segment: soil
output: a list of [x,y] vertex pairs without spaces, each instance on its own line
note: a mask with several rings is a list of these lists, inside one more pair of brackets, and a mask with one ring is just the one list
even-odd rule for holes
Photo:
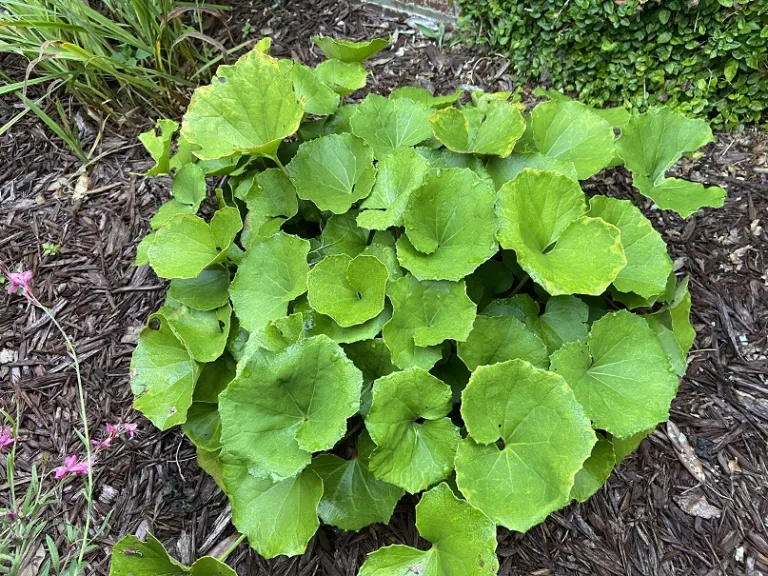
[[[685,438],[683,446],[673,443],[674,427],[661,426],[613,474],[603,489],[586,504],[569,506],[524,535],[499,529],[500,575],[707,575],[768,574],[768,477],[766,473],[768,426],[768,241],[768,137],[750,129],[742,133],[720,133],[699,160],[682,162],[676,170],[695,180],[723,186],[730,193],[723,210],[703,210],[686,221],[658,210],[632,190],[627,172],[619,168],[585,184],[586,191],[635,199],[666,239],[678,273],[690,276],[697,341],[690,365],[670,418]],[[106,425],[124,419],[140,423],[135,441],[118,441],[95,463],[96,523],[106,522],[90,557],[92,574],[107,574],[111,545],[124,534],[152,531],[183,562],[226,547],[234,534],[226,499],[194,462],[194,449],[176,429],[161,434],[132,409],[127,369],[139,329],[164,296],[165,285],[147,267],[134,268],[135,245],[148,230],[148,220],[169,194],[169,181],[139,176],[150,164],[128,127],[108,132],[96,149],[103,156],[82,173],[77,158],[35,120],[27,116],[0,140],[0,260],[13,269],[33,269],[37,298],[50,306],[77,345],[88,399],[89,424],[97,439]],[[261,3],[235,5],[228,27],[237,42],[247,20],[255,36],[272,35],[275,55],[296,57],[307,64],[319,59],[307,38],[318,32],[352,39],[393,34],[395,47],[370,61],[370,90],[385,93],[397,86],[416,83],[443,94],[462,84],[493,90],[513,89],[504,58],[435,43],[419,35],[400,18],[342,0],[299,0],[266,7]],[[15,413],[17,399],[22,412],[17,473],[23,487],[32,465],[48,455],[48,469],[79,449],[77,393],[74,372],[63,342],[49,321],[20,297],[0,298],[0,406]],[[375,525],[353,534],[322,526],[302,556],[265,561],[242,544],[229,559],[240,575],[354,576],[369,551],[394,542],[425,547],[414,526],[413,498],[404,498],[388,526]],[[65,522],[82,523],[84,505],[78,480],[68,482],[50,514],[51,532],[63,548]],[[95,122],[73,106],[85,145],[92,144],[98,130]],[[704,470],[705,482],[699,482],[683,464],[685,447]],[[18,111],[12,97],[0,99],[0,126]],[[60,255],[44,256],[42,243],[60,244]],[[0,485],[0,506],[6,505],[7,485]]]

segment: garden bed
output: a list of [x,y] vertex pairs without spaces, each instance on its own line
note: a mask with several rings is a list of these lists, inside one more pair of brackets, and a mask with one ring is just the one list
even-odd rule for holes
[[[762,132],[721,133],[701,159],[679,165],[687,178],[725,187],[730,194],[722,211],[705,210],[687,220],[651,209],[650,202],[636,196],[627,173],[619,169],[584,184],[585,191],[635,199],[667,240],[677,271],[690,275],[697,349],[672,410],[672,420],[687,437],[705,469],[707,481],[701,486],[683,465],[663,425],[611,477],[606,486],[585,505],[571,505],[525,535],[499,530],[500,574],[745,574],[768,569],[768,503],[765,483],[768,400],[768,276],[765,252],[768,209],[768,140]],[[37,123],[27,117],[0,141],[0,261],[34,271],[37,297],[52,308],[77,345],[88,395],[89,423],[94,432],[123,418],[140,423],[136,441],[115,444],[95,463],[97,524],[113,512],[91,561],[95,574],[107,574],[110,548],[121,535],[150,530],[186,563],[210,551],[232,534],[226,502],[211,479],[196,468],[194,449],[176,429],[162,434],[132,410],[127,368],[140,326],[161,301],[166,286],[146,267],[134,268],[135,247],[159,205],[169,197],[169,182],[135,176],[151,166],[130,130],[111,130],[99,147],[106,155],[81,179],[77,159]],[[274,39],[273,53],[311,63],[318,59],[308,37],[318,32],[348,38],[395,35],[394,47],[371,60],[369,89],[385,94],[399,85],[417,84],[443,94],[461,83],[489,90],[509,89],[504,59],[434,45],[393,17],[345,1],[300,1],[271,9],[243,4],[229,18],[235,42],[248,18],[256,36],[269,35]],[[18,297],[0,301],[0,405],[13,413],[16,396],[24,409],[18,448],[19,475],[23,478],[42,453],[51,453],[49,468],[78,449],[78,412],[74,373],[61,341],[48,321]],[[403,498],[389,526],[374,525],[356,534],[322,527],[303,556],[264,561],[242,545],[229,559],[241,575],[354,575],[369,551],[390,543],[420,544],[413,517],[414,498]],[[70,481],[50,520],[63,528],[59,514],[78,523],[84,509],[77,481]],[[701,497],[720,513],[718,518],[701,519],[693,505]],[[77,111],[86,145],[98,130],[91,119]],[[5,98],[0,106],[0,125],[11,118],[13,99]],[[60,244],[60,256],[42,256],[42,243]]]

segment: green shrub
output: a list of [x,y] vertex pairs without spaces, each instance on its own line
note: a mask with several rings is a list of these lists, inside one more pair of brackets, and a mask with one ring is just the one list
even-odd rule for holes
[[763,0],[625,0],[461,0],[464,26],[476,42],[485,43],[511,56],[513,77],[521,81],[532,78],[577,95],[579,99],[600,107],[607,103],[619,103],[640,110],[663,102],[687,113],[709,115],[717,125],[732,127],[761,120],[763,111],[768,105],[768,3]]
[[[178,124],[166,120],[141,138],[156,161],[151,173],[173,174],[173,198],[160,208],[137,252],[137,264],[148,264],[171,284],[166,300],[142,332],[130,366],[136,408],[162,430],[179,425],[198,450],[198,460],[231,499],[234,525],[263,557],[302,554],[321,521],[344,530],[359,530],[374,522],[388,522],[400,497],[425,491],[416,510],[419,533],[433,544],[428,553],[405,546],[384,547],[368,556],[360,575],[424,574],[474,576],[496,573],[496,525],[524,532],[573,500],[584,501],[597,491],[613,469],[667,415],[694,338],[687,281],[677,282],[662,236],[630,201],[585,195],[579,183],[609,166],[625,164],[642,194],[683,215],[723,203],[724,190],[665,176],[681,156],[713,140],[708,124],[662,108],[631,116],[625,109],[597,110],[560,98],[539,105],[527,116],[503,94],[472,93],[472,102],[457,104],[463,93],[436,97],[423,89],[404,86],[387,97],[371,94],[358,103],[344,103],[344,97],[365,85],[367,72],[360,62],[387,44],[315,41],[330,58],[314,69],[268,56],[268,42],[217,73],[210,86],[198,88],[185,115],[173,157],[171,141]],[[153,540],[143,543],[131,537],[116,548],[113,576],[150,573],[172,564]],[[229,176],[225,186],[208,199],[206,176]],[[208,221],[196,215],[203,201],[217,208]]]

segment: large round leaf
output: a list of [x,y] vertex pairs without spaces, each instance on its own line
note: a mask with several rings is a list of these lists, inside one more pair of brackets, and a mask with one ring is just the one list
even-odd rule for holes
[[168,297],[194,309],[206,311],[215,309],[226,305],[229,300],[228,290],[230,279],[229,273],[224,265],[216,265],[203,269],[195,278],[171,280],[168,293]]
[[525,360],[536,366],[544,368],[548,367],[548,353],[544,342],[521,321],[512,316],[486,316],[480,315],[475,320],[472,331],[465,342],[458,342],[458,355],[471,372],[479,366],[488,365],[515,359]]
[[456,476],[458,487],[470,503],[484,512],[497,523],[523,533],[569,502],[575,476],[589,456],[596,439],[587,417],[563,378],[553,373],[539,369],[522,360],[513,360],[503,363],[478,367],[462,395],[461,411],[469,436],[459,446],[456,458]]
[[373,256],[360,255],[354,258],[343,254],[327,256],[310,271],[308,278],[308,301],[315,310],[332,318],[342,327],[346,327],[358,325],[377,316],[384,309],[386,284],[389,275],[386,266]]
[[294,311],[303,313],[304,321],[304,332],[306,336],[326,335],[337,343],[344,344],[368,340],[377,336],[392,316],[392,307],[386,303],[383,311],[376,317],[359,325],[347,327],[342,327],[331,318],[312,309],[305,298],[301,298],[294,304]]
[[276,168],[270,168],[263,171],[251,174],[239,181],[235,189],[235,196],[245,202],[249,211],[263,217],[273,217],[282,216],[289,218],[295,215],[298,210],[298,202],[295,188],[283,171]]
[[435,137],[449,149],[456,152],[482,155],[509,156],[518,140],[524,133],[525,125],[519,109],[515,106],[506,102],[494,101],[482,107],[445,108],[434,113],[430,120]]
[[246,463],[250,472],[256,476],[280,479],[291,477],[309,464],[312,452],[330,449],[344,435],[347,419],[358,411],[363,377],[338,345],[324,335],[301,340],[276,353],[258,351],[240,363],[238,375],[218,397],[222,424],[221,442],[224,449]]
[[633,178],[633,185],[645,196],[651,199],[659,208],[674,211],[682,217],[686,218],[703,207],[721,208],[728,193],[722,188],[717,186],[707,187],[700,183],[676,178],[667,178],[657,185],[652,184],[648,178],[635,174]]
[[667,252],[666,245],[660,234],[655,230],[650,222],[630,201],[614,199],[596,195],[590,199],[588,216],[599,218],[619,228],[621,235],[621,241],[628,264],[621,271],[613,283],[616,289],[622,292],[632,292],[644,298],[650,298],[660,295],[665,291],[669,275],[672,271],[672,261]]
[[312,42],[320,48],[327,58],[334,58],[346,62],[362,62],[376,54],[391,44],[392,39],[377,38],[365,41],[359,41],[339,40],[326,36],[316,35],[311,37]]
[[364,140],[373,148],[376,158],[380,159],[397,150],[414,146],[431,137],[432,133],[429,121],[432,111],[429,107],[419,104],[407,99],[399,99],[391,100],[377,94],[370,94],[360,103],[350,121],[353,133]]
[[447,484],[442,483],[424,494],[416,509],[416,523],[420,536],[432,543],[432,547],[425,551],[402,545],[394,545],[383,547],[370,554],[361,568],[358,576],[408,576],[413,575],[436,576],[488,576],[496,574],[498,569],[498,559],[496,555],[496,525],[481,512],[455,496]]
[[150,317],[149,324],[141,332],[137,346],[132,355],[130,370],[132,392],[137,396],[133,406],[141,412],[159,429],[165,430],[186,420],[188,410],[192,403],[194,388],[200,372],[199,366],[191,357],[185,346],[174,334],[165,316],[157,314]]
[[553,100],[536,106],[531,113],[531,124],[535,145],[540,152],[564,162],[573,162],[579,180],[584,180],[610,165],[615,156],[614,130],[611,124],[589,107],[576,101]]
[[496,241],[497,221],[494,208],[496,200],[496,194],[492,187],[471,170],[462,168],[437,169],[428,174],[422,186],[411,193],[407,203],[404,218],[406,236],[401,236],[397,243],[398,257],[402,266],[409,270],[414,276],[422,280],[458,280],[470,274],[479,266],[494,255],[498,248]]
[[558,173],[526,169],[499,190],[498,212],[500,221],[499,240],[502,247],[515,250],[519,264],[533,279],[552,295],[577,293],[599,295],[612,283],[626,264],[619,229],[597,218],[585,217],[586,205],[585,197],[577,182]]
[[181,134],[188,143],[196,146],[195,155],[202,159],[217,159],[239,154],[274,156],[280,143],[297,130],[304,114],[304,106],[296,99],[290,73],[281,70],[277,60],[254,49],[240,58],[235,65],[219,67],[210,85],[198,88],[193,95],[183,121]]
[[425,369],[431,368],[441,357],[441,351],[437,345],[448,339],[460,341],[466,340],[471,330],[476,314],[476,306],[467,296],[464,282],[457,283],[444,281],[420,281],[409,275],[388,284],[387,293],[394,308],[392,319],[381,331],[385,343],[392,353],[392,362],[400,368],[419,367]]
[[464,89],[456,89],[453,93],[441,96],[434,96],[428,89],[414,86],[401,86],[390,93],[389,98],[392,99],[406,98],[418,103],[437,109],[445,107],[457,102],[464,92]]
[[377,447],[371,454],[369,468],[378,479],[400,487],[410,493],[416,493],[447,477],[452,470],[457,445],[460,439],[459,429],[446,417],[452,407],[452,395],[450,387],[425,371],[417,368],[413,368],[384,376],[374,382],[372,405],[365,419],[366,427]]
[[250,545],[262,556],[267,559],[282,555],[293,556],[304,553],[308,543],[319,527],[317,508],[323,493],[323,482],[315,472],[307,469],[296,475],[277,482],[249,474],[247,466],[225,452],[221,458],[223,484],[232,508],[232,522],[239,532],[247,536]]
[[360,254],[367,248],[369,232],[356,226],[354,210],[344,214],[334,214],[327,220],[320,237],[319,243],[313,240],[313,248],[309,256],[310,263],[315,263],[330,255],[343,254],[353,258]]
[[314,203],[318,208],[340,214],[346,213],[354,203],[370,194],[375,179],[376,171],[373,165],[373,150],[361,140],[350,134],[332,134],[303,143],[287,167],[288,172],[300,198]]
[[521,172],[527,168],[557,172],[577,180],[576,170],[572,162],[563,161],[539,152],[525,154],[521,153],[514,153],[505,158],[491,158],[486,165],[487,170],[494,182],[497,189],[501,188],[505,183],[515,178]]
[[324,492],[318,508],[318,513],[324,522],[345,530],[356,531],[375,522],[388,523],[398,501],[403,496],[403,490],[379,480],[369,471],[370,453],[375,447],[365,430],[357,439],[357,457],[348,461],[332,454],[323,454],[314,458],[309,469],[317,473],[323,480]]
[[396,151],[383,158],[377,166],[377,178],[370,195],[362,203],[363,210],[357,217],[357,225],[367,229],[384,230],[390,227],[402,226],[406,204],[411,193],[422,184],[429,168],[429,162],[412,148],[404,148]]
[[230,287],[230,296],[241,327],[249,331],[261,330],[270,320],[286,315],[288,303],[306,291],[309,268],[307,261],[310,246],[309,241],[280,232],[252,246],[247,252]]
[[622,439],[640,431],[653,428],[659,423],[667,420],[671,402],[677,392],[678,380],[660,343],[643,318],[625,310],[605,315],[594,323],[586,343],[574,342],[566,344],[551,357],[552,369],[563,376],[573,390],[576,397],[597,428],[605,430]]

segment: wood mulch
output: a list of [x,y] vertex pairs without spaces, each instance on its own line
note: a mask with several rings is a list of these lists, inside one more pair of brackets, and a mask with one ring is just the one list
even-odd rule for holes
[[[768,140],[763,132],[721,133],[699,160],[682,162],[678,170],[693,179],[725,187],[730,194],[722,211],[705,210],[685,221],[657,210],[631,190],[628,174],[619,168],[585,184],[587,191],[635,199],[664,235],[679,273],[691,276],[697,346],[670,416],[703,467],[706,480],[699,483],[683,464],[684,455],[670,439],[676,430],[663,425],[613,474],[604,488],[586,504],[569,506],[526,534],[498,530],[501,575],[733,575],[768,574],[768,478],[766,471],[768,428],[768,241]],[[163,298],[165,286],[149,269],[132,266],[137,241],[147,232],[149,218],[169,195],[169,182],[136,175],[149,166],[133,135],[109,134],[98,149],[109,153],[80,178],[77,159],[33,119],[27,117],[0,140],[0,259],[11,268],[34,269],[37,298],[51,306],[78,347],[88,399],[89,423],[96,436],[121,417],[140,423],[136,441],[115,443],[95,464],[97,524],[112,513],[90,562],[93,574],[107,574],[109,549],[122,534],[152,531],[184,562],[217,549],[233,534],[226,500],[195,464],[194,450],[177,429],[161,434],[132,410],[127,369],[140,326]],[[318,59],[307,38],[315,32],[357,38],[394,34],[395,47],[371,61],[370,89],[384,93],[397,86],[414,82],[443,94],[461,84],[493,90],[511,89],[503,58],[438,46],[418,35],[400,19],[342,0],[298,0],[264,8],[262,3],[237,5],[229,20],[236,41],[248,20],[256,36],[272,35],[276,55],[296,57],[308,63]],[[18,449],[20,478],[47,453],[49,469],[80,447],[75,431],[80,426],[74,374],[62,341],[46,318],[18,297],[0,297],[0,406],[14,413],[17,400],[23,411]],[[241,575],[353,576],[369,552],[391,542],[423,546],[414,527],[413,497],[401,501],[389,526],[375,525],[353,534],[322,526],[303,556],[265,561],[242,545],[229,559]],[[69,481],[50,517],[52,533],[63,546],[64,521],[82,522],[83,502],[78,481]],[[0,126],[18,110],[12,98],[0,99]],[[78,115],[85,142],[93,140],[96,128],[86,115]],[[60,244],[60,256],[43,256],[41,243]],[[7,504],[7,488],[0,484],[0,506]]]

